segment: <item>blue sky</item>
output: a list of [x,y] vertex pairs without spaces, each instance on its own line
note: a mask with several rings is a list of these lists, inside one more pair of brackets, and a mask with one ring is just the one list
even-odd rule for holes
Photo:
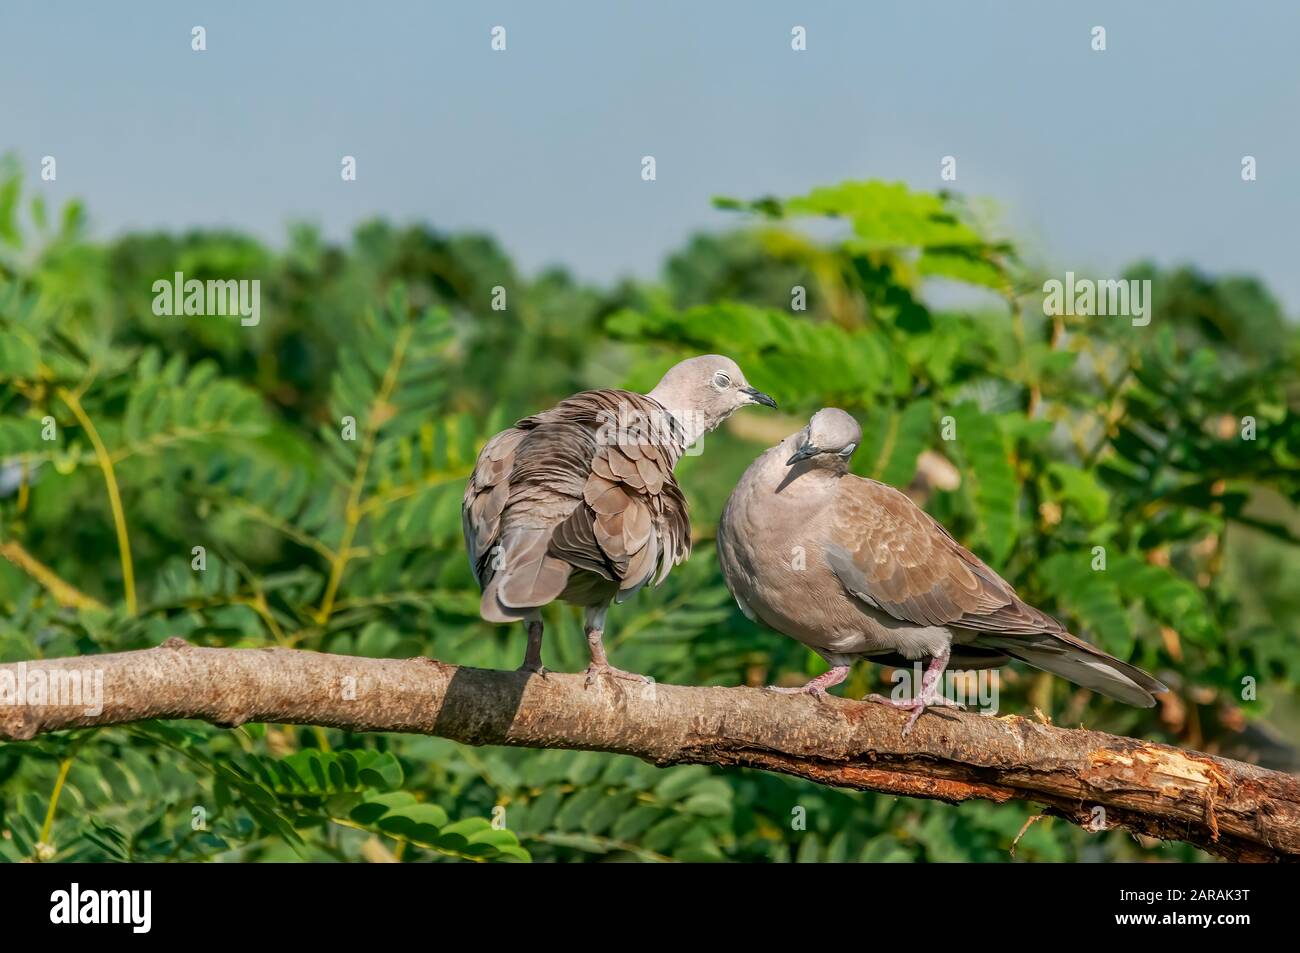
[[[42,155],[57,157],[58,181],[38,185],[54,198],[84,197],[97,235],[152,227],[232,226],[280,243],[291,220],[313,221],[335,238],[370,216],[491,232],[528,272],[556,262],[589,279],[656,274],[665,254],[695,229],[728,227],[737,219],[710,207],[713,195],[793,194],[847,178],[901,179],[918,188],[938,188],[941,156],[957,156],[957,190],[998,203],[1008,231],[1049,268],[1108,274],[1139,257],[1261,276],[1294,314],[1300,313],[1300,4],[1289,2],[734,2],[315,3],[49,2],[0,3],[0,152],[14,151],[33,174]],[[1247,153],[1258,158],[1258,181],[1242,183],[1239,163]],[[489,30],[499,23],[507,28],[508,51],[491,52]],[[340,181],[340,157],[357,156],[358,180]],[[656,156],[658,181],[640,181],[640,157]],[[808,29],[808,51],[790,51],[790,28]],[[190,30],[206,27],[208,51],[190,50]],[[1107,51],[1089,48],[1094,25],[1107,28]]]

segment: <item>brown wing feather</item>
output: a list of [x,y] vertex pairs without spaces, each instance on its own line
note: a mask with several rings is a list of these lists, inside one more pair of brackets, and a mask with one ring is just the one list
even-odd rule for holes
[[472,568],[485,592],[494,581],[485,613],[498,620],[515,609],[556,599],[567,578],[567,567],[592,572],[615,583],[624,594],[648,582],[659,568],[659,580],[690,553],[690,533],[686,502],[671,473],[681,451],[671,432],[647,423],[668,420],[662,407],[645,396],[618,390],[598,390],[575,395],[543,413],[520,420],[515,427],[493,437],[480,454],[464,496],[462,511],[465,537]]
[[876,481],[847,476],[839,482],[835,516],[827,548],[827,560],[847,589],[863,601],[899,619],[919,625],[951,625],[1002,632],[1064,632],[1057,621],[1019,600],[1012,587],[986,564],[955,541],[945,529],[903,493]]
[[899,491],[874,481],[848,477],[841,479],[834,522],[826,551],[826,560],[847,590],[865,602],[899,619],[921,625],[950,625],[977,631],[974,644],[954,645],[951,663],[956,668],[995,665],[1009,656],[1135,706],[1155,705],[1153,694],[1168,690],[1158,679],[1068,633],[1058,621],[1019,599],[1012,587],[986,564],[955,541],[943,527]]
[[509,477],[514,465],[515,452],[526,432],[512,428],[499,433],[489,440],[480,453],[464,494],[462,509],[463,529],[471,568],[482,585],[486,584],[488,558],[491,550],[500,540],[500,517],[510,493]]
[[686,502],[676,483],[671,469],[681,451],[670,434],[637,421],[652,422],[664,416],[662,408],[644,396],[618,391],[597,391],[571,397],[572,411],[597,426],[594,452],[582,491],[583,505],[576,507],[553,537],[551,555],[587,566],[601,564],[624,593],[650,581],[658,567],[661,581],[667,570],[689,555],[690,535]]

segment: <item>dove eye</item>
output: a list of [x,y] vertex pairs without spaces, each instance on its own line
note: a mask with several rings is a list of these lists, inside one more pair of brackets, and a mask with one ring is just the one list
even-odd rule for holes
[[729,376],[725,373],[720,371],[714,374],[713,381],[714,385],[719,389],[724,389],[730,386],[731,382]]

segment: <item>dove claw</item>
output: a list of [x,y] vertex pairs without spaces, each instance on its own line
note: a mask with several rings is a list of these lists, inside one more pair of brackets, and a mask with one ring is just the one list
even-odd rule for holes
[[882,704],[911,713],[902,730],[902,737],[908,737],[917,721],[927,708],[934,707],[953,707],[961,709],[965,706],[936,694],[928,699],[911,698],[907,699],[893,699],[875,693],[864,696],[863,701]]
[[642,684],[652,684],[653,679],[647,676],[622,670],[607,664],[600,665],[593,662],[587,669],[584,686],[589,687],[594,684],[597,678],[601,676],[636,682]]
[[767,686],[768,690],[784,694],[810,694],[820,699],[829,697],[826,689],[840,683],[846,679],[849,673],[849,665],[836,665],[820,676],[813,679],[804,685],[796,687]]
[[792,695],[807,694],[819,698],[823,698],[829,696],[825,689],[811,684],[807,685],[792,687],[772,685],[765,686],[766,690],[782,694]]

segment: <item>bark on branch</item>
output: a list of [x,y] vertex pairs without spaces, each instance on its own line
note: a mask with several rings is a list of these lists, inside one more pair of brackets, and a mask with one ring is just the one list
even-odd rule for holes
[[556,674],[541,678],[509,672],[463,668],[426,659],[384,660],[279,649],[201,649],[174,638],[155,650],[0,665],[0,694],[36,669],[92,679],[102,672],[103,711],[87,714],[87,705],[0,704],[0,738],[22,740],[59,729],[156,719],[198,719],[224,726],[261,722],[317,725],[360,731],[429,733],[469,744],[597,750],[635,755],[660,766],[684,763],[745,766],[793,775],[828,785],[956,803],[970,799],[1031,801],[1087,829],[1118,826],[1163,839],[1184,840],[1233,861],[1300,860],[1300,779],[1252,765],[1098,732],[1057,728],[1014,716],[994,717],[943,710],[926,713],[906,740],[899,734],[905,715],[880,704],[780,695],[758,689],[633,684],[602,679],[588,689],[581,676]]

